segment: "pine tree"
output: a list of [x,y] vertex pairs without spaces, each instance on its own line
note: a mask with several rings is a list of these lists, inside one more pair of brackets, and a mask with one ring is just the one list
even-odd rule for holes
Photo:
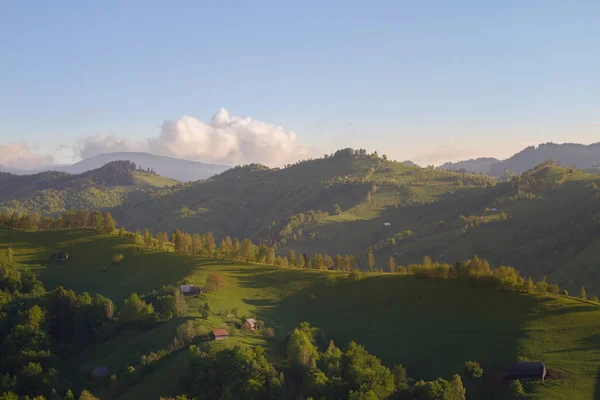
[[290,250],[288,256],[288,264],[291,268],[292,267],[296,266],[296,255],[294,251],[295,250]]
[[586,291],[584,286],[581,287],[580,296],[578,296],[582,299],[587,299],[587,296]]
[[390,256],[389,259],[389,272],[391,273],[395,273],[396,271],[396,264],[395,260],[393,256]]

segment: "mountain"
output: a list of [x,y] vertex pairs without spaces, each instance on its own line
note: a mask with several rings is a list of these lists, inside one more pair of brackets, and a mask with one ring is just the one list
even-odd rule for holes
[[118,152],[116,153],[108,153],[95,156],[78,162],[72,165],[56,168],[56,170],[73,174],[77,174],[98,168],[110,162],[120,160],[130,161],[134,163],[139,167],[143,169],[149,168],[159,175],[168,178],[184,182],[206,179],[212,176],[220,173],[230,168],[229,166],[216,165],[187,160],[155,155],[141,152]]
[[502,176],[506,170],[512,171],[519,174],[551,158],[555,163],[568,166],[574,166],[581,169],[587,169],[597,167],[600,163],[600,143],[596,143],[588,145],[569,143],[562,144],[548,143],[532,146],[526,148],[520,152],[507,159],[494,164],[489,168],[489,175],[494,176]]
[[491,166],[499,161],[498,159],[489,157],[484,158],[470,159],[470,160],[454,162],[449,162],[442,164],[439,168],[441,169],[464,172],[477,173],[488,173]]
[[147,193],[156,189],[181,184],[179,182],[137,169],[134,164],[128,161],[113,161],[97,169],[74,175],[57,171],[48,171],[30,175],[16,175],[8,173],[0,172],[0,185],[3,189],[0,193],[0,210],[8,212],[51,214],[73,209],[90,210],[103,210],[116,207],[121,204],[131,195],[137,192]]

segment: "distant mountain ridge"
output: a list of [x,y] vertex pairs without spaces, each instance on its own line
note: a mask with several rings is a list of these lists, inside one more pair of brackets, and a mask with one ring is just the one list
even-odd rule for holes
[[480,158],[442,164],[439,168],[449,170],[462,170],[473,173],[484,173],[490,176],[500,177],[504,175],[506,170],[519,174],[531,169],[549,159],[551,159],[556,163],[562,165],[574,166],[580,169],[587,170],[591,170],[600,167],[600,142],[587,145],[574,143],[566,143],[560,144],[549,142],[534,146],[529,146],[505,160],[499,160],[490,157],[486,158]]
[[474,173],[488,173],[491,166],[501,161],[497,159],[492,157],[482,157],[484,158],[471,159],[463,161],[453,162],[448,162],[440,166],[441,170],[442,169],[457,171],[464,171]]
[[26,175],[33,174],[45,171],[52,171],[65,172],[71,174],[79,174],[99,168],[111,162],[120,160],[133,162],[139,167],[145,169],[149,168],[159,175],[168,178],[184,182],[208,179],[213,176],[221,173],[232,167],[222,165],[208,164],[200,162],[169,157],[140,152],[118,152],[102,154],[83,160],[71,165],[61,165],[49,166],[32,170],[28,170],[5,167],[0,164],[0,171],[7,172],[18,175]]

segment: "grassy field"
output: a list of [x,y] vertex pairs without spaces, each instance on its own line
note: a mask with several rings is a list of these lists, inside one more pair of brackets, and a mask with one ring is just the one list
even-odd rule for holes
[[[415,279],[411,276],[373,275],[355,283],[344,280],[329,288],[325,278],[334,273],[286,269],[138,250],[131,244],[118,238],[83,230],[29,233],[0,229],[0,248],[12,243],[16,267],[34,270],[49,288],[60,285],[77,290],[105,294],[119,305],[130,292],[145,293],[164,284],[176,284],[184,279],[201,286],[210,272],[219,271],[226,277],[226,286],[222,289],[203,298],[188,298],[189,312],[147,331],[124,331],[110,341],[90,346],[68,362],[74,380],[82,364],[105,365],[116,372],[137,363],[141,354],[167,347],[171,341],[179,324],[192,317],[208,329],[224,326],[227,317],[215,315],[206,320],[200,319],[198,309],[207,300],[216,312],[238,307],[240,314],[257,317],[276,330],[276,341],[266,341],[258,336],[235,336],[220,345],[239,343],[266,346],[274,363],[280,360],[286,334],[303,320],[323,329],[342,346],[352,339],[358,341],[389,366],[400,362],[407,368],[410,376],[427,379],[438,377],[450,378],[467,359],[481,362],[487,376],[505,371],[511,362],[521,359],[542,360],[553,374],[563,377],[525,386],[538,399],[600,399],[596,386],[600,369],[600,311],[597,306],[566,297],[551,297],[500,291],[473,286],[470,282]],[[185,372],[185,352],[177,352],[159,361],[153,371],[122,395],[122,399],[150,398],[177,393],[177,379]],[[72,259],[64,263],[48,263],[49,253],[56,249],[68,250]],[[488,398],[490,385],[483,383],[468,398]],[[126,259],[118,265],[109,264],[114,253],[123,253]],[[91,387],[102,398],[110,397],[110,391],[104,387]]]

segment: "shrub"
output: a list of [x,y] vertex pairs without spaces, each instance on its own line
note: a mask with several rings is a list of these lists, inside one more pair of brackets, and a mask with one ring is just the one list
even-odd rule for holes
[[263,329],[263,336],[266,338],[273,338],[275,335],[274,329],[270,327]]
[[115,254],[112,259],[112,261],[114,264],[118,264],[119,263],[124,259],[124,255],[122,254]]
[[348,276],[348,279],[352,282],[357,282],[361,280],[362,279],[362,275],[360,271],[358,269],[354,269]]
[[568,289],[564,289],[562,292],[562,293],[564,296],[568,296],[569,294],[567,290]]
[[483,370],[478,362],[472,361],[466,361],[464,367],[464,373],[466,377],[473,378],[481,378],[483,374]]

